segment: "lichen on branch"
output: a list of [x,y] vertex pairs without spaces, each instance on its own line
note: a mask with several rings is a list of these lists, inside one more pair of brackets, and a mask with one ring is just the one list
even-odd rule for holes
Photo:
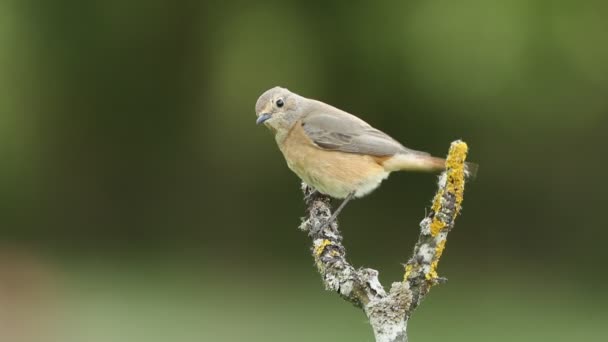
[[461,210],[465,183],[466,169],[465,162],[468,149],[467,144],[459,140],[452,143],[446,161],[446,170],[439,176],[438,189],[433,199],[430,212],[420,223],[420,233],[412,256],[406,264],[404,277],[401,282],[394,282],[388,293],[378,280],[378,271],[367,268],[356,269],[346,260],[346,251],[342,243],[342,236],[335,221],[330,224],[324,224],[331,216],[330,197],[319,194],[303,182],[302,187],[307,205],[306,216],[302,221],[300,229],[307,232],[312,240],[312,252],[316,266],[321,276],[326,289],[336,292],[346,300],[363,309],[370,322],[377,342],[407,342],[407,322],[413,311],[421,302],[432,286],[444,281],[437,273],[438,264],[445,248],[448,234]]
[[426,217],[420,224],[420,233],[418,241],[415,246],[413,255],[405,266],[404,282],[409,283],[413,295],[412,310],[417,307],[433,285],[440,283],[445,280],[437,275],[437,267],[446,245],[448,232],[454,227],[455,220],[461,211],[465,182],[465,163],[468,147],[466,143],[461,141],[454,141],[451,146],[446,161],[446,170],[439,176],[438,189],[432,202],[431,210]]

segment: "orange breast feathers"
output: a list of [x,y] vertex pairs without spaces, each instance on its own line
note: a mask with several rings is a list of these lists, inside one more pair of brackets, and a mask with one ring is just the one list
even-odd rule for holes
[[377,157],[352,153],[325,150],[317,146],[305,133],[300,123],[296,123],[282,142],[278,142],[279,147],[283,154],[290,169],[300,177],[303,181],[312,186],[322,193],[335,198],[344,198],[353,191],[357,197],[364,196],[380,185],[381,181],[387,177],[389,173],[382,165],[392,157]]

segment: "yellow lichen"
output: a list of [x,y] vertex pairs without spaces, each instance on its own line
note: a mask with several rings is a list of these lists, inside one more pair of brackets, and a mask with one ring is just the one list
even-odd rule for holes
[[[440,188],[433,199],[432,208],[434,215],[429,226],[431,236],[437,239],[439,234],[453,221],[460,212],[465,183],[465,161],[468,150],[467,144],[462,141],[455,141],[451,146],[446,161],[446,170],[443,176],[446,184],[440,183]],[[438,264],[446,245],[446,240],[444,236],[440,241],[435,240],[436,244],[433,257],[428,270],[424,275],[425,279],[434,285],[439,277],[437,271]],[[415,277],[420,273],[412,274],[415,272],[421,272],[422,265],[416,263],[405,265],[404,281],[408,281],[408,277]],[[453,208],[453,212],[445,205],[454,198]]]
[[413,265],[409,264],[408,263],[405,267],[404,281],[407,281],[408,277],[409,277],[413,270]]
[[315,245],[314,251],[315,257],[320,257],[324,250],[326,246],[331,245],[332,243],[330,240],[326,239],[323,240],[323,241],[316,246]]
[[440,189],[435,196],[433,200],[433,203],[431,208],[435,213],[439,211],[441,207],[441,201],[443,194],[443,189]]
[[430,228],[431,236],[435,237],[436,236],[437,236],[442,229],[446,226],[446,224],[440,220],[436,218],[433,218],[432,223],[431,221]]
[[447,240],[444,239],[438,243],[435,249],[435,256],[436,260],[439,260],[445,248],[445,245]]
[[453,143],[450,149],[446,162],[446,166],[448,171],[447,188],[448,193],[454,194],[455,199],[455,217],[460,213],[463,197],[465,178],[465,161],[468,150],[468,147],[466,143],[462,141],[458,141]]
[[425,276],[426,279],[429,280],[433,280],[439,277],[436,270],[437,268],[438,261],[433,261],[431,264],[430,270],[429,271]]

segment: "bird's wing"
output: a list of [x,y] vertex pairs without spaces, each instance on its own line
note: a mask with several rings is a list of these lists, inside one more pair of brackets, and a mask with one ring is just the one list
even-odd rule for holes
[[303,116],[301,124],[305,132],[317,146],[324,149],[351,153],[364,154],[381,157],[382,156],[390,156],[400,153],[409,153],[421,155],[428,155],[428,153],[408,149],[386,134],[372,127],[362,120],[350,114],[338,110],[333,107],[325,110],[319,110],[313,111]]

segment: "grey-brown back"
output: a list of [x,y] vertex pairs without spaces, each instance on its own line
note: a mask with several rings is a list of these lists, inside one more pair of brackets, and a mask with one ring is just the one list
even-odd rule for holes
[[301,108],[304,112],[301,118],[302,125],[307,135],[312,139],[315,144],[324,149],[350,153],[365,154],[375,156],[391,156],[399,153],[404,154],[409,154],[428,155],[428,153],[412,150],[405,147],[385,133],[379,130],[374,128],[359,118],[353,115],[321,102],[313,100],[307,100],[311,101]]

